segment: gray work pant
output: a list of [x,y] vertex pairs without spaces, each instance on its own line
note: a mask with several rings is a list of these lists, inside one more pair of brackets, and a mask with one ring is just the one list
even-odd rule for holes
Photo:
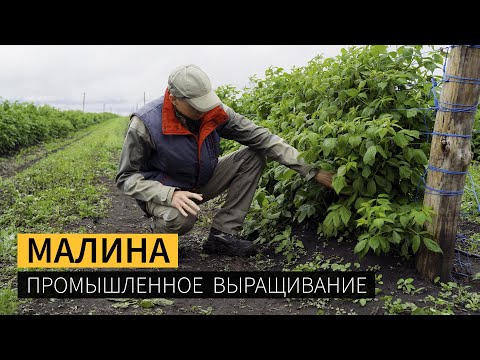
[[[220,158],[213,175],[209,182],[196,192],[203,195],[203,203],[219,195],[228,188],[226,200],[213,219],[212,227],[223,232],[236,235],[241,231],[244,220],[249,209],[260,178],[264,169],[266,161],[264,156],[246,147]],[[192,229],[198,217],[188,213],[187,217],[183,216],[175,207],[161,205],[151,201],[146,204],[148,212],[153,215],[155,233],[176,233],[183,235]]]

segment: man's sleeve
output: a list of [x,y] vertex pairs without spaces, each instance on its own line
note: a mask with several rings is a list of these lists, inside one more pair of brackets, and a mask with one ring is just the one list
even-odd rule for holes
[[147,202],[152,201],[161,205],[166,205],[171,206],[172,196],[176,188],[164,185],[157,181],[151,180],[145,180],[140,170],[145,168],[151,152],[155,149],[149,134],[143,123],[138,117],[134,116],[131,120],[126,135],[120,158],[117,174],[115,179],[117,187],[128,195],[136,199]]
[[221,130],[221,136],[227,139],[234,140],[255,150],[263,154],[267,157],[280,163],[299,173],[308,180],[314,177],[317,172],[313,165],[305,164],[303,158],[298,158],[299,154],[298,150],[289,144],[282,138],[272,133],[267,129],[259,126],[243,116],[237,113],[227,106],[222,104],[229,118],[226,124]]

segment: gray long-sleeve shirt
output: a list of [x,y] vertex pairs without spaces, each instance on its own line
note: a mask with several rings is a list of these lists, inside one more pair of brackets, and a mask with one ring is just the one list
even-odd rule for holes
[[[137,116],[133,116],[129,124],[122,151],[115,181],[118,188],[136,199],[147,202],[152,201],[161,205],[171,206],[172,196],[176,188],[164,185],[157,181],[151,180],[145,180],[140,171],[148,161],[151,152],[155,150],[155,146],[144,124]],[[234,111],[226,105],[221,104],[228,116],[227,122],[220,133],[223,138],[234,140],[253,149],[301,174],[307,180],[313,178],[318,170],[311,165],[305,164],[304,160],[298,158],[299,152],[280,137],[271,133],[268,129],[258,126],[250,120]]]

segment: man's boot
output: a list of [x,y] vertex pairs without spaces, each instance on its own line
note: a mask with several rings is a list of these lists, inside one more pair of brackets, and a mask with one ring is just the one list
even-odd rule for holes
[[254,255],[258,252],[257,246],[250,241],[241,239],[234,235],[222,232],[212,227],[208,238],[203,245],[203,249],[206,253],[211,254],[219,254],[224,255],[246,257]]

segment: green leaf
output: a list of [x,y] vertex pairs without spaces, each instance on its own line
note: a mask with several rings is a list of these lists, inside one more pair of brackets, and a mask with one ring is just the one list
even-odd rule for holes
[[386,82],[380,82],[378,85],[378,86],[381,90],[385,90],[383,89],[389,84]]
[[399,174],[401,179],[406,178],[410,178],[412,171],[409,167],[405,166],[401,166],[399,169]]
[[[377,133],[382,140],[384,138],[388,131],[388,129],[384,128],[380,128]],[[381,147],[380,146],[376,146],[379,147],[381,150]]]
[[416,213],[414,218],[416,223],[422,226],[423,226],[424,222],[427,220],[427,216],[422,212],[418,212]]
[[417,115],[418,111],[417,109],[408,109],[406,113],[407,118],[409,118],[413,117]]
[[[375,138],[376,135],[379,128],[378,126],[371,126],[367,128],[366,132],[365,132],[368,138]],[[366,144],[367,147],[370,146],[371,142],[370,142]]]
[[478,273],[477,273],[473,276],[472,280],[480,280],[480,272]]
[[[361,114],[362,117],[367,117],[367,118],[371,116],[375,111],[375,109],[370,107],[365,107]],[[363,93],[359,95],[359,96],[363,94]]]
[[424,238],[423,240],[426,247],[430,250],[436,253],[442,253],[443,255],[443,252],[439,245],[434,241],[428,238]]
[[367,165],[365,165],[362,171],[362,175],[364,178],[368,178],[371,174],[371,170],[369,166]]
[[402,129],[404,130],[400,131],[406,135],[416,138],[419,138],[420,134],[418,130],[412,130]]
[[380,237],[380,247],[383,252],[387,253],[390,249],[389,241],[385,238],[384,237]]
[[256,197],[257,202],[258,200],[259,205],[262,205],[264,200],[265,200],[265,193],[263,192],[259,192]]
[[156,298],[152,299],[152,301],[155,305],[169,306],[174,304],[174,301],[172,300],[167,299],[163,298]]
[[375,56],[384,53],[386,53],[388,46],[384,45],[376,45],[371,47],[372,55]]
[[376,220],[375,218],[372,224],[372,226],[377,228],[380,229],[381,229],[381,228],[384,224],[384,219],[380,218],[377,218]]
[[381,146],[379,145],[377,145],[376,148],[377,152],[381,154],[383,158],[384,157],[386,160],[388,157],[387,155]]
[[413,149],[413,157],[418,163],[422,165],[426,165],[428,162],[428,160],[424,152],[420,149]]
[[377,152],[376,146],[370,146],[367,150],[363,158],[364,163],[365,163],[372,166],[375,160],[375,156]]
[[342,206],[338,211],[342,220],[345,225],[346,226],[347,226],[352,214],[351,215],[351,211],[344,206]]
[[357,162],[353,161],[349,162],[346,165],[346,167],[347,171],[353,168],[353,169],[357,169]]
[[283,173],[281,177],[282,180],[289,180],[292,176],[296,174],[294,170],[289,169]]
[[420,237],[417,235],[416,235],[412,237],[412,248],[414,255],[417,252],[421,242]]
[[305,96],[307,100],[311,100],[315,95],[315,91],[313,89],[309,89],[305,92]]
[[280,211],[277,212],[272,214],[272,213],[267,214],[267,218],[270,220],[272,220],[276,219],[280,217],[281,213]]
[[407,216],[400,216],[400,222],[404,228],[406,228],[409,222],[409,220]]
[[346,167],[347,166],[343,165],[339,167],[337,171],[337,176],[344,176],[346,173]]
[[360,306],[365,306],[367,302],[368,301],[364,298],[361,298],[359,301],[359,303],[362,305]]
[[316,146],[318,143],[319,135],[313,132],[309,132],[307,136],[311,146]]
[[371,237],[368,241],[369,244],[371,248],[375,251],[378,247],[380,243],[379,242],[378,238],[375,236],[373,237]]
[[150,299],[142,299],[141,301],[140,299],[139,305],[144,308],[152,308],[154,305],[152,300]]
[[407,57],[411,57],[413,54],[414,49],[411,47],[403,47],[402,57],[406,58]]
[[408,253],[408,243],[406,242],[404,242],[401,248],[401,253],[404,257],[408,258],[409,254]]
[[284,248],[287,244],[286,238],[285,240],[281,241],[280,245],[276,247],[275,252],[276,253],[280,253]]
[[356,89],[350,88],[352,89],[345,90],[345,94],[346,93],[350,96],[348,97],[353,97],[357,96],[357,95],[359,91]]
[[333,234],[334,231],[333,226],[333,213],[329,213],[326,217],[322,225],[322,229],[324,233],[328,236],[334,235]]
[[132,302],[131,300],[133,299],[123,298],[107,298],[107,300],[117,302]]
[[306,212],[304,211],[302,211],[298,217],[298,222],[300,223],[304,220],[306,216]]
[[337,139],[335,138],[325,138],[323,142],[323,148],[325,156],[328,156],[330,153],[332,149],[334,149],[337,143]]
[[341,220],[339,215],[338,212],[333,212],[332,215],[333,225],[334,223],[335,228],[338,228],[341,224]]
[[393,139],[397,146],[398,146],[403,149],[403,148],[409,144],[409,142],[407,138],[404,134],[400,133],[397,132],[393,138]]
[[429,313],[422,308],[418,307],[414,309],[413,309],[411,313],[411,315],[429,315],[427,314]]
[[[348,210],[349,209],[353,202],[357,199],[357,195],[358,195],[356,191],[355,193],[354,193],[349,197],[345,203],[344,207],[345,206]],[[360,179],[362,180],[364,179],[358,178],[356,179]]]
[[272,242],[276,242],[281,240],[284,239],[284,235],[282,234],[278,234],[280,235],[276,235],[272,240]]
[[336,193],[339,194],[342,189],[346,186],[346,181],[344,176],[336,176],[334,180],[333,178],[332,185]]
[[113,304],[112,307],[117,308],[125,309],[129,307],[131,304],[131,303],[127,301],[128,302],[121,302]]
[[382,176],[375,175],[375,177],[374,177],[376,182],[380,187],[385,188],[387,187],[389,182],[388,181],[385,177],[380,177]]
[[363,87],[364,89],[365,83],[366,85],[366,80],[363,80],[359,83],[358,88],[360,91]]
[[357,147],[362,141],[362,137],[358,135],[352,135],[354,136],[350,136],[348,140],[349,144],[353,147]]
[[375,194],[376,190],[376,185],[374,180],[372,179],[370,179],[367,185],[367,190],[369,195],[372,196]]
[[327,113],[331,115],[335,114],[336,113],[338,109],[336,105],[334,104],[333,104],[329,106],[326,110]]
[[356,192],[360,192],[362,190],[364,183],[362,178],[360,177],[356,177],[352,184],[353,190]]
[[362,241],[358,242],[354,249],[354,252],[357,253],[361,252],[365,247],[367,244],[367,239],[363,240],[360,240]]
[[409,147],[405,147],[403,150],[404,156],[407,161],[410,162],[413,157],[413,149]]
[[401,236],[397,233],[399,232],[393,231],[392,234],[392,242],[396,244],[399,244],[401,240]]

